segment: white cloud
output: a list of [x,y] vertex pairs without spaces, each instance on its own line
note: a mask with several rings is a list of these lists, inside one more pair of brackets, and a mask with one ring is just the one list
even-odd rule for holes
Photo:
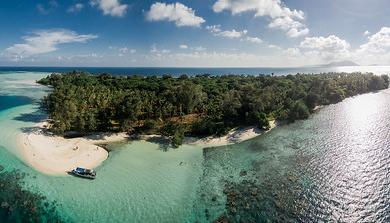
[[269,17],[271,20],[269,26],[271,28],[284,30],[288,36],[293,38],[303,36],[308,34],[309,30],[303,22],[305,18],[304,12],[299,10],[292,10],[283,4],[281,0],[217,0],[213,6],[213,10],[218,13],[228,9],[234,15],[250,11],[255,11],[255,17]]
[[257,43],[258,44],[263,43],[263,40],[257,37],[253,37],[248,36],[245,40],[252,43]]
[[201,46],[199,46],[197,47],[191,48],[195,51],[204,51],[207,49]]
[[294,38],[307,35],[309,33],[309,29],[305,27],[302,23],[289,16],[284,16],[286,17],[280,17],[273,19],[273,20],[268,26],[271,28],[284,30],[288,36]]
[[152,57],[159,58],[163,56],[165,54],[169,54],[170,52],[170,50],[165,49],[161,49],[157,48],[157,45],[155,44],[154,43],[151,47],[150,52],[152,56]]
[[365,36],[367,36],[371,34],[367,29],[363,34]]
[[283,49],[279,46],[273,44],[269,44],[268,47],[272,49],[282,50]]
[[178,46],[180,47],[178,48],[185,50],[191,50],[197,52],[195,51],[201,52],[199,51],[204,51],[207,49],[201,46],[193,47],[192,47],[186,44],[182,44]]
[[124,48],[119,48],[118,51],[123,54],[125,54],[129,52],[129,49],[126,47],[122,47]]
[[239,31],[237,31],[234,29],[230,31],[229,30],[223,31],[219,33],[215,34],[218,36],[220,36],[233,39],[234,38],[241,38],[243,36],[247,34],[247,30]]
[[291,29],[286,33],[289,37],[294,38],[307,35],[309,33],[309,29],[307,28],[302,29],[300,30],[296,28],[293,28]]
[[354,60],[355,52],[351,47],[350,43],[345,40],[338,37],[339,36],[331,35],[327,37],[320,36],[316,37],[307,37],[297,46],[285,49],[278,48],[282,54],[281,56],[283,60],[291,64],[308,65],[315,65],[327,63],[335,61],[346,60]]
[[369,41],[366,43],[360,46],[358,51],[369,53],[382,53],[387,52],[390,48],[390,27],[382,27],[380,31],[376,33],[371,36],[369,36]]
[[368,42],[363,44],[358,47],[354,55],[356,61],[361,64],[379,64],[388,65],[390,60],[390,27],[382,27],[378,32],[368,37]]
[[123,56],[128,53],[133,54],[137,52],[136,49],[131,49],[127,47],[121,47],[113,46],[109,46],[108,49],[111,50],[117,51],[119,54],[119,55]]
[[307,37],[300,43],[300,47],[304,52],[305,56],[309,58],[311,57],[321,59],[327,62],[335,60],[344,60],[350,58],[352,55],[351,45],[345,40],[338,37],[334,35],[331,35],[327,37]]
[[296,47],[289,48],[283,51],[285,56],[294,59],[295,62],[308,65],[313,64],[328,63],[333,61],[350,60],[362,65],[379,64],[388,64],[390,60],[390,27],[382,27],[377,33],[368,36],[368,41],[365,43],[353,48],[349,42],[337,36],[333,35],[326,37],[318,36],[320,37],[307,37]]
[[301,56],[301,50],[299,48],[293,47],[294,48],[289,48],[285,50],[284,49],[284,53],[288,56],[293,57],[297,57]]
[[152,5],[150,9],[146,14],[147,20],[152,21],[166,21],[175,22],[176,26],[180,27],[185,26],[189,26],[198,27],[206,21],[201,17],[195,15],[195,11],[193,9],[186,6],[180,3],[167,4],[165,3],[157,2]]
[[90,3],[92,6],[96,6],[98,7],[102,10],[104,15],[108,15],[116,17],[122,17],[125,15],[128,8],[128,6],[127,4],[123,4],[119,1],[121,0],[91,0]]
[[77,3],[69,7],[67,11],[71,13],[73,13],[80,12],[84,7],[85,6],[81,3]]
[[331,51],[335,52],[336,51],[348,51],[351,47],[349,43],[345,40],[341,39],[335,35],[331,35],[327,37],[306,37],[305,40],[300,43],[300,47],[308,49],[320,50]]
[[246,30],[238,31],[234,29],[230,30],[223,30],[221,29],[221,25],[212,25],[210,26],[206,26],[206,30],[207,30],[212,33],[216,36],[219,36],[231,39],[240,39],[240,41],[244,41],[257,44],[263,43],[263,41],[261,38],[257,37],[248,36],[248,31]]
[[68,43],[75,43],[73,42],[84,43],[90,40],[98,37],[95,35],[80,35],[73,31],[68,30],[64,29],[57,29],[55,30],[39,30],[32,33],[31,35],[23,37],[24,43],[16,44],[6,49],[6,52],[14,56],[25,57],[52,52],[58,50],[58,45]]
[[220,25],[213,25],[209,26],[206,26],[206,29],[212,33],[218,33],[222,31],[220,27]]
[[239,38],[240,38],[246,35],[248,31],[246,30],[238,31],[234,29],[232,30],[221,30],[220,25],[215,25],[211,26],[208,26],[205,28],[216,36],[220,36],[232,39]]

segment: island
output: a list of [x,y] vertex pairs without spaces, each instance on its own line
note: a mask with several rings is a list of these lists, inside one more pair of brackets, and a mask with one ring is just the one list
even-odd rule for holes
[[334,67],[349,66],[360,66],[360,65],[352,61],[346,60],[342,61],[336,61],[326,64],[320,66],[327,67]]
[[[255,76],[237,75],[217,76],[205,75],[172,77],[168,75],[160,76],[115,76],[108,74],[93,75],[83,72],[73,72],[60,74],[54,73],[38,81],[39,84],[51,86],[52,90],[42,101],[41,105],[48,115],[47,123],[40,123],[38,132],[24,133],[19,140],[27,163],[44,173],[51,174],[59,174],[81,165],[88,168],[96,167],[108,157],[107,152],[100,144],[140,137],[161,137],[167,140],[172,147],[177,147],[184,143],[195,143],[214,146],[237,142],[254,137],[270,129],[280,122],[288,123],[307,118],[320,106],[339,102],[346,98],[365,93],[377,91],[388,88],[390,78],[386,75],[378,76],[371,73],[346,73],[302,74],[279,76],[269,76],[263,75]],[[51,166],[58,166],[54,170]]]

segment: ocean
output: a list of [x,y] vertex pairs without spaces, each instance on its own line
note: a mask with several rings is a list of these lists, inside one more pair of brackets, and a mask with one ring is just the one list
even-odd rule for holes
[[231,74],[238,75],[284,75],[302,73],[309,73],[342,72],[371,72],[379,75],[382,74],[390,74],[390,66],[356,66],[334,67],[324,67],[318,66],[316,67],[304,67],[282,68],[207,68],[185,68],[163,67],[0,67],[0,72],[20,71],[37,72],[67,72],[76,70],[77,71],[85,71],[94,74],[108,73],[116,75],[158,75],[156,76],[166,75],[179,76],[184,74],[189,75],[200,75],[204,74],[217,75],[227,75]]
[[[51,213],[57,213],[63,222],[170,222],[211,222],[223,215],[235,216],[237,221],[258,222],[390,222],[390,177],[390,143],[389,139],[390,113],[390,90],[366,94],[347,99],[340,103],[324,107],[314,114],[309,119],[278,127],[266,134],[239,144],[214,148],[186,145],[167,151],[158,144],[144,141],[136,141],[108,145],[111,150],[109,157],[97,170],[98,178],[92,181],[66,176],[55,177],[42,174],[29,167],[17,151],[16,137],[20,133],[33,126],[44,117],[38,103],[51,89],[35,84],[35,80],[50,74],[42,71],[2,71],[0,75],[0,168],[0,174],[16,170],[25,174],[20,183],[25,190],[42,195],[44,200],[54,206],[56,210],[42,214],[42,219],[49,219]],[[17,202],[21,202],[27,197],[17,196]],[[0,222],[4,222],[4,216],[0,210]],[[6,196],[0,190],[0,196]],[[379,71],[387,72],[387,68]]]

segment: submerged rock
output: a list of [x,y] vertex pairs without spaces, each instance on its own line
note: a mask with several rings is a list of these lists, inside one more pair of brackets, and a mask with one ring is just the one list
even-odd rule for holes
[[208,209],[205,209],[205,215],[206,219],[209,219],[210,218],[210,214]]
[[6,202],[2,202],[0,206],[2,208],[8,208],[9,206],[10,205]]
[[230,220],[224,215],[221,216],[212,223],[229,223],[232,221],[228,221]]
[[[0,172],[0,222],[62,222],[62,221],[58,214],[55,204],[47,202],[46,198],[39,193],[35,193],[25,189],[22,187],[24,174],[18,171],[8,172],[2,171],[4,172]],[[44,221],[41,219],[47,219]]]

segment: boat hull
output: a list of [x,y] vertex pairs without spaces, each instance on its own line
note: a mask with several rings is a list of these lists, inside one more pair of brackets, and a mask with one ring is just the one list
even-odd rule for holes
[[85,175],[81,174],[74,171],[69,171],[68,174],[74,176],[86,179],[94,180],[96,177],[97,176]]

